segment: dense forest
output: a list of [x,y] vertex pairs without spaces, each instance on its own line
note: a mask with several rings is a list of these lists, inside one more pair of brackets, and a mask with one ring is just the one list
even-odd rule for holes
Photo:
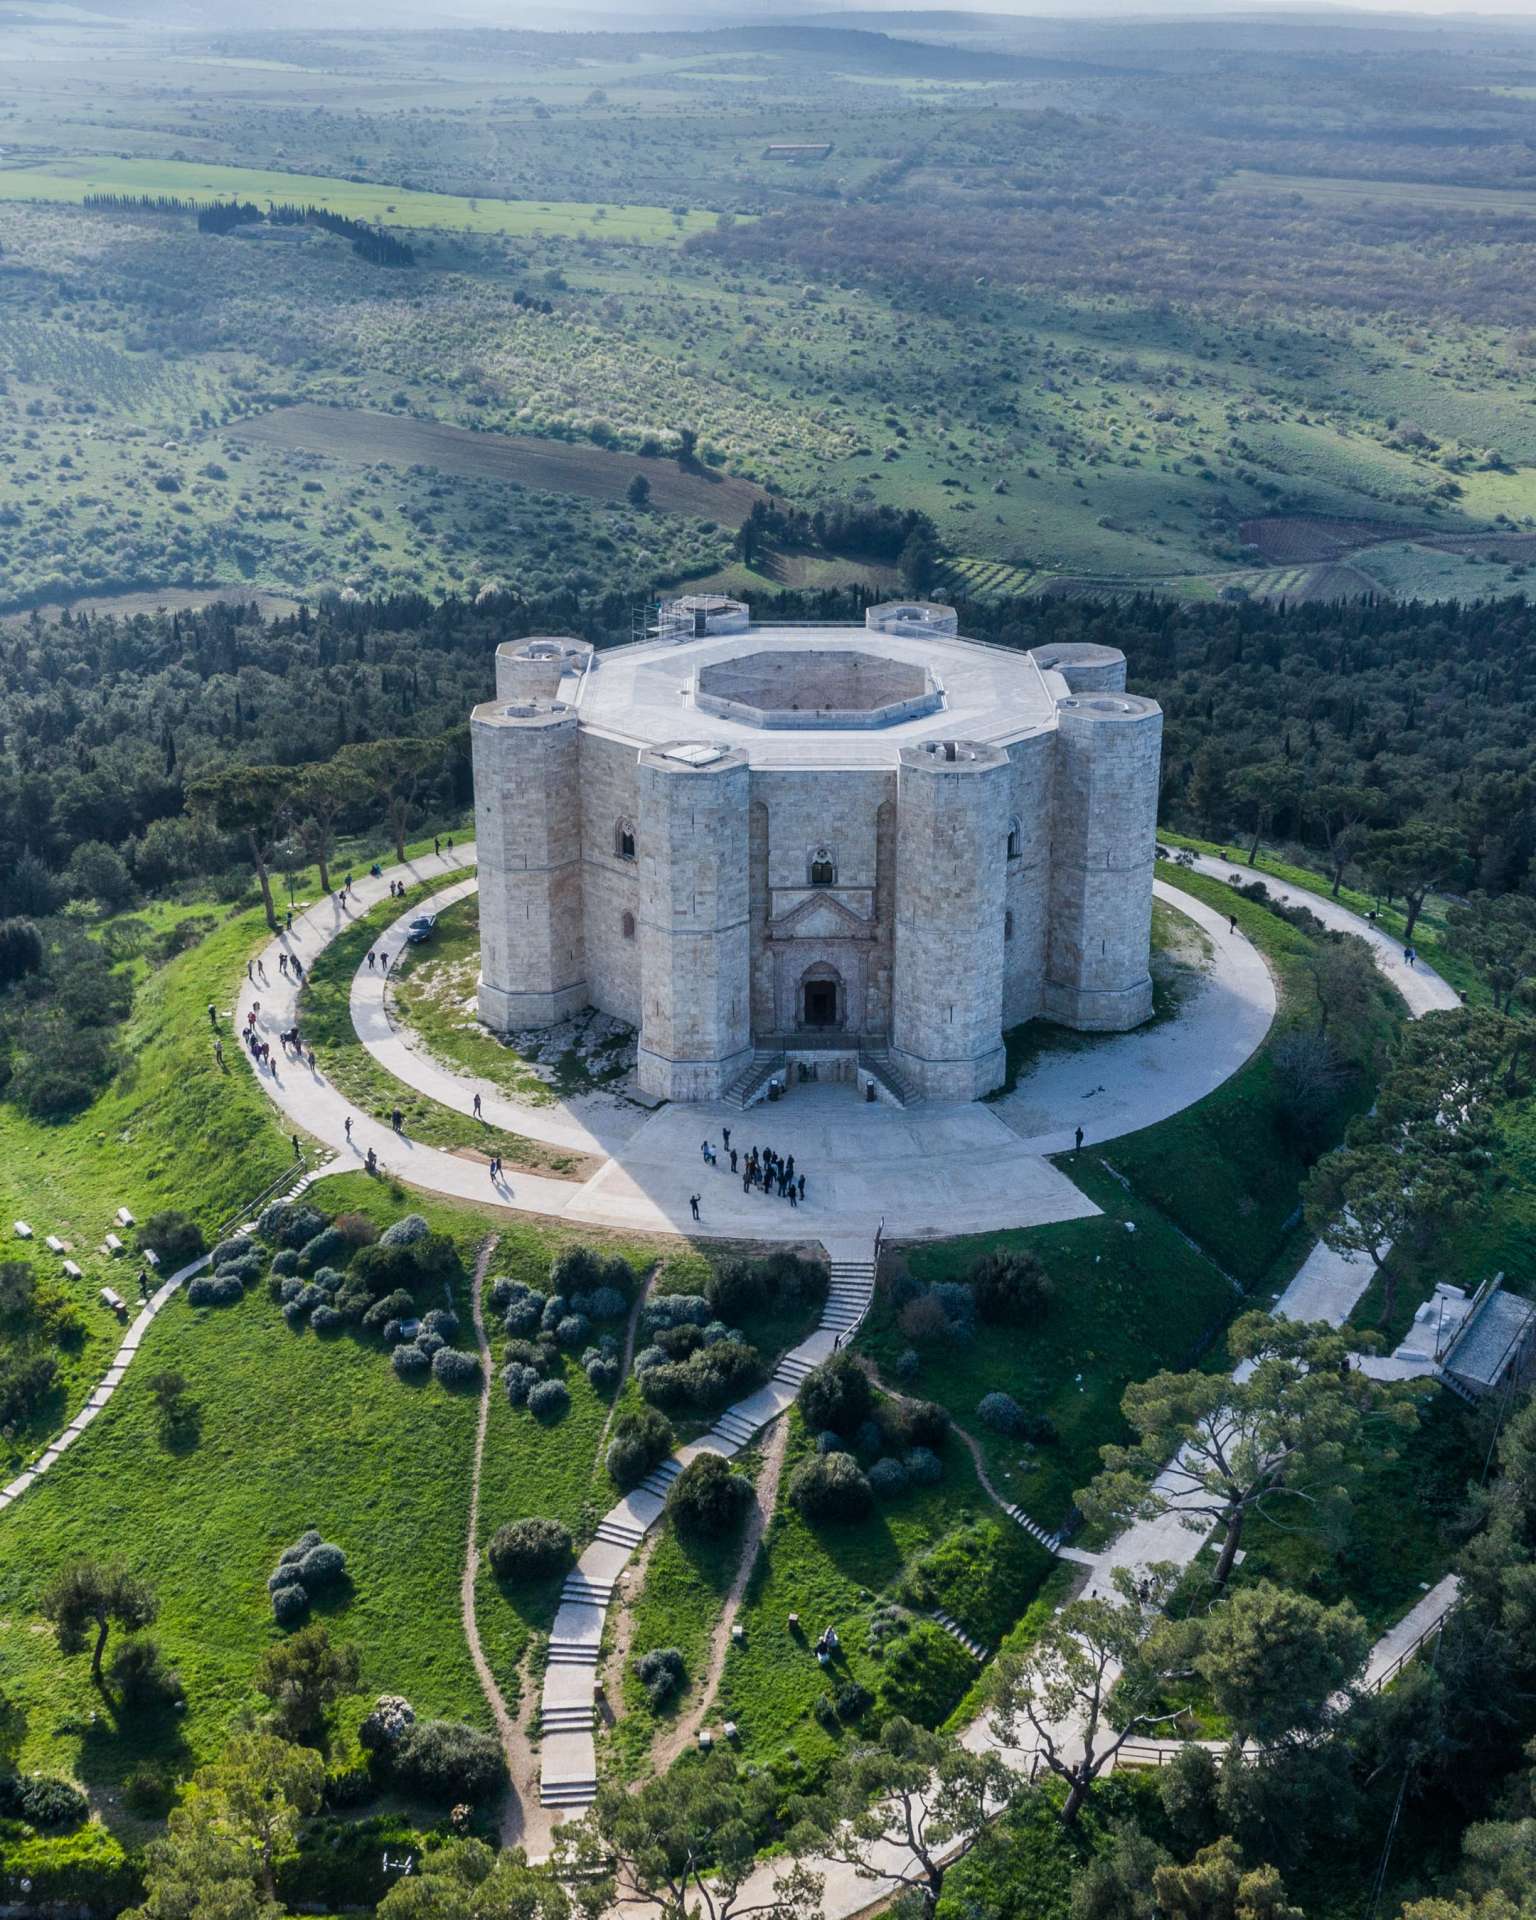
[[[1016,648],[1080,639],[1123,647],[1134,687],[1159,699],[1166,712],[1163,820],[1217,839],[1254,836],[1306,846],[1333,871],[1389,869],[1407,831],[1429,834],[1435,884],[1498,893],[1528,886],[1536,840],[1536,784],[1529,747],[1536,730],[1536,611],[1523,597],[1475,605],[1359,603],[1281,609],[1253,603],[1181,604],[1148,595],[1104,600],[1038,597],[961,607],[961,630]],[[148,889],[242,864],[227,845],[198,834],[184,816],[186,783],[203,770],[238,763],[301,766],[373,738],[434,736],[462,726],[470,706],[490,692],[492,650],[501,640],[530,632],[573,631],[606,646],[630,639],[634,607],[625,598],[567,595],[536,599],[338,601],[265,622],[254,607],[215,605],[195,614],[31,620],[0,635],[0,872],[36,861],[61,881],[82,842],[110,845]],[[858,619],[869,596],[856,588],[758,597],[759,618]]]

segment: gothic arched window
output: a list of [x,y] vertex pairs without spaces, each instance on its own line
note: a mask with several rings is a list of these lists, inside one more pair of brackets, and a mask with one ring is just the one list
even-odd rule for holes
[[836,866],[831,850],[825,847],[819,847],[811,853],[809,863],[809,883],[813,886],[833,886],[836,881]]
[[626,910],[622,915],[621,922],[621,930],[623,938],[627,940],[635,939],[636,923],[634,914]]
[[633,822],[626,818],[622,818],[616,823],[615,834],[615,850],[618,858],[633,862],[636,858],[636,836]]
[[1009,821],[1006,844],[1006,858],[1011,861],[1021,857],[1022,847],[1022,832],[1020,823],[1016,817]]

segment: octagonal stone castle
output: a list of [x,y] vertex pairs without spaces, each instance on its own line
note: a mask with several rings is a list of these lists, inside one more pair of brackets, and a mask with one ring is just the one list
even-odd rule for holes
[[1083,1030],[1128,1030],[1151,1014],[1149,947],[1162,717],[1155,702],[1125,692],[1125,656],[1107,647],[1063,644],[1022,653],[959,638],[952,609],[918,601],[872,607],[863,626],[755,626],[744,603],[711,594],[667,602],[646,640],[600,653],[579,640],[532,637],[496,650],[497,697],[472,711],[481,924],[480,1018],[499,1032],[551,1025],[591,1006],[637,1027],[639,1089],[651,1099],[743,1101],[784,1068],[858,1081],[886,1098],[971,1101],[1003,1083],[1005,1030],[1038,1015]]

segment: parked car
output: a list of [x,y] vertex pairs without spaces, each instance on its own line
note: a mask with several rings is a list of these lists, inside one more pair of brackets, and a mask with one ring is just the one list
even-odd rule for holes
[[421,915],[409,923],[405,937],[408,944],[422,944],[433,936],[436,924],[436,915]]

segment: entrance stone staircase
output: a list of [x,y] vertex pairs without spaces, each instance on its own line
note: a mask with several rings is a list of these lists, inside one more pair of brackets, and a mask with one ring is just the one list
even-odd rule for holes
[[785,1056],[782,1052],[754,1051],[752,1059],[725,1090],[721,1097],[724,1104],[744,1111],[765,1095],[769,1081],[777,1074],[785,1073],[787,1064]]
[[887,1050],[860,1052],[858,1063],[860,1070],[870,1076],[885,1088],[897,1105],[903,1108],[910,1108],[920,1103],[923,1097],[902,1074]]

